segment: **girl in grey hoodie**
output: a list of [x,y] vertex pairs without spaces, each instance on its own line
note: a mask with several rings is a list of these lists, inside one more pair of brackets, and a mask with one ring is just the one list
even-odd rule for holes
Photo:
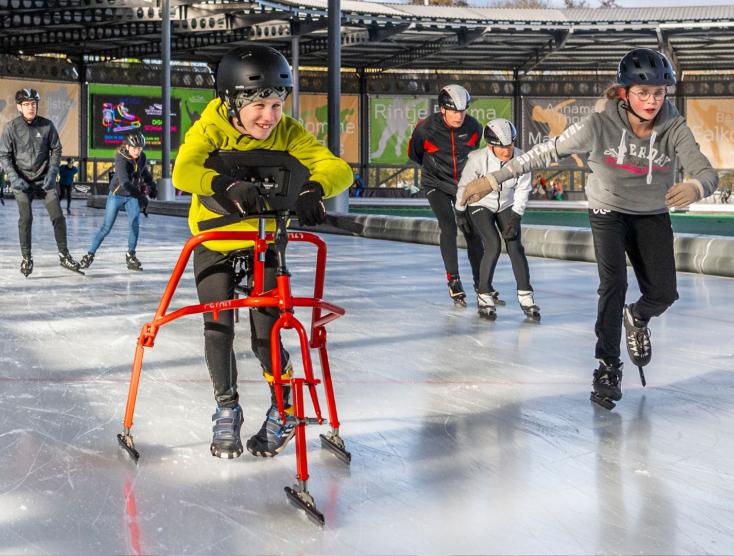
[[[665,56],[654,50],[639,48],[627,53],[619,63],[616,84],[608,89],[605,109],[568,128],[563,134],[533,148],[496,171],[468,184],[460,203],[469,204],[498,189],[502,182],[547,165],[550,161],[576,153],[588,153],[588,164],[592,171],[586,185],[591,227],[600,280],[598,310],[595,329],[597,337],[596,354],[600,366],[594,371],[592,400],[610,410],[621,397],[622,364],[619,359],[621,334],[624,325],[628,354],[637,367],[644,385],[643,368],[651,359],[650,333],[647,325],[650,318],[661,314],[677,299],[673,237],[669,209],[684,207],[713,193],[718,185],[718,175],[700,150],[691,131],[673,104],[666,97],[667,87],[676,84],[675,72]],[[629,257],[643,295],[634,303],[625,306],[627,279],[625,254]],[[675,164],[681,165],[688,177],[682,182],[674,183]]]

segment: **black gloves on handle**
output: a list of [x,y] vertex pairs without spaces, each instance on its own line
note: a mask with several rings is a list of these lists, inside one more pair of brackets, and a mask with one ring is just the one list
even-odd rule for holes
[[238,180],[226,176],[220,175],[215,177],[212,183],[212,188],[215,193],[223,196],[234,205],[242,216],[248,213],[254,213],[258,212],[259,204],[259,196],[257,188],[254,184]]
[[473,235],[473,229],[470,220],[470,218],[466,211],[460,211],[455,209],[455,214],[458,227],[464,235],[468,237]]
[[137,198],[140,208],[141,211],[146,218],[148,217],[147,208],[148,210],[148,205],[149,201],[147,196],[144,194],[140,194]]
[[323,188],[318,182],[310,181],[304,184],[295,205],[295,211],[300,223],[306,226],[312,226],[324,223],[326,219],[326,212],[322,201],[323,197]]
[[502,237],[506,240],[511,241],[516,239],[520,235],[520,231],[521,215],[520,215],[510,208],[509,217],[503,230],[502,231]]

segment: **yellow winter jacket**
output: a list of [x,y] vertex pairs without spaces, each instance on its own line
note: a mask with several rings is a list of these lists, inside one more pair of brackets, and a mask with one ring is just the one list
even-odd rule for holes
[[[217,97],[208,104],[199,120],[186,133],[184,144],[180,146],[176,159],[172,178],[175,187],[192,194],[188,220],[192,235],[199,234],[199,222],[222,216],[207,209],[199,200],[198,195],[213,195],[212,181],[218,172],[203,167],[210,154],[217,150],[236,150],[245,151],[259,149],[286,151],[300,161],[311,172],[310,179],[321,184],[326,198],[335,196],[348,188],[353,180],[352,170],[346,162],[335,156],[296,120],[284,115],[267,139],[260,141],[240,134],[229,121],[226,105]],[[208,249],[224,253],[250,246],[252,242],[222,241],[211,241],[204,244]],[[220,228],[215,231],[257,231],[257,219],[249,219]],[[271,219],[268,223],[268,231],[274,231],[274,223]]]

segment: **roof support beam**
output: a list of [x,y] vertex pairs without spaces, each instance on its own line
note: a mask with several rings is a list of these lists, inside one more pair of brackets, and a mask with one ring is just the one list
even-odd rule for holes
[[659,50],[668,57],[679,79],[682,77],[681,69],[682,70],[680,62],[673,48],[668,35],[659,25],[656,29],[657,41]]
[[517,69],[522,73],[526,74],[538,66],[546,59],[554,53],[561,50],[565,45],[569,38],[574,33],[574,28],[572,27],[566,31],[553,31],[552,33],[553,37],[539,50],[535,52],[534,58],[527,61],[523,66]]

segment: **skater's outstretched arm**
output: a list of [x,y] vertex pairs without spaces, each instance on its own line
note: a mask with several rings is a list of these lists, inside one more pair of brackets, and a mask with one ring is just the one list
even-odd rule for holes
[[681,183],[673,185],[666,194],[666,203],[668,207],[682,208],[712,194],[718,187],[719,178],[717,173],[712,167],[707,157],[703,155],[690,129],[684,122],[679,122],[680,129],[671,136],[676,137],[675,148],[676,156],[688,177]]
[[55,187],[61,164],[62,150],[62,146],[59,135],[54,125],[51,124],[48,137],[49,147],[49,164],[47,173],[44,182],[44,188],[49,189]]
[[418,123],[411,136],[408,146],[408,157],[413,161],[420,166],[423,164],[423,158],[424,152],[423,143],[426,138],[424,124],[425,120],[423,120]]

